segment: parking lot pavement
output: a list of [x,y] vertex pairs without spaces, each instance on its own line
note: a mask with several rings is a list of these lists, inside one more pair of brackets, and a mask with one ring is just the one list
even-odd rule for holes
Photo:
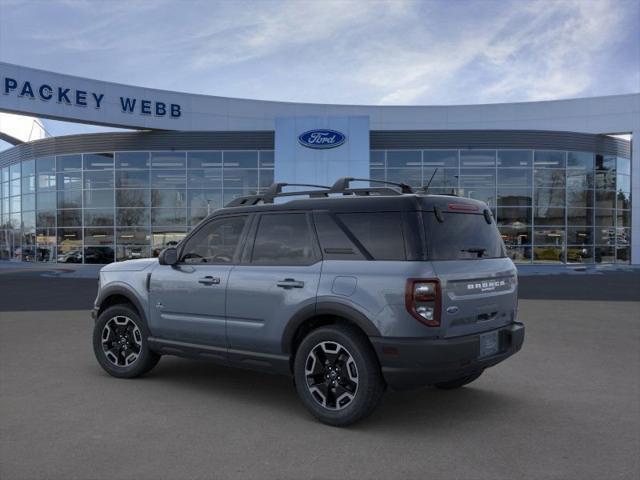
[[380,408],[368,420],[347,429],[330,428],[314,421],[299,402],[289,379],[165,356],[150,375],[136,380],[118,380],[99,369],[90,346],[91,324],[87,310],[0,312],[0,479],[104,479],[319,478],[542,479],[639,478],[640,424],[640,302],[533,300],[520,301],[520,316],[527,326],[525,346],[517,356],[486,372],[476,383],[457,391],[422,390],[387,394]]
[[6,273],[0,272],[0,311],[41,311],[64,310],[91,310],[96,296],[98,285],[97,278],[53,278],[46,273],[30,271],[25,271]]
[[640,269],[634,266],[633,269],[607,272],[584,272],[568,274],[542,275],[530,276],[519,272],[519,299],[562,300],[578,300],[629,301],[640,301]]

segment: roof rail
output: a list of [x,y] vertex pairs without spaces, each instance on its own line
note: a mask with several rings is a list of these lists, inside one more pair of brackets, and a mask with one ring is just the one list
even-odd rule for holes
[[287,186],[308,187],[314,187],[314,188],[330,190],[331,187],[323,185],[309,184],[303,184],[279,182],[280,183],[273,183],[267,190],[263,196],[264,203],[273,203],[273,199],[279,196],[308,194],[313,197],[313,194],[318,194],[318,196],[326,196],[325,192],[315,190],[302,192],[283,192],[282,189]]
[[[374,183],[379,183],[388,185],[392,185],[400,188],[401,193],[406,194],[414,193],[413,189],[408,185],[404,183],[400,183],[387,181],[376,179],[371,179],[348,177],[340,177],[334,184],[331,188],[331,191],[337,193],[348,191],[350,190],[350,183],[354,181],[362,181]],[[360,190],[368,190],[366,189],[357,189]]]
[[261,202],[263,198],[261,195],[255,194],[257,195],[251,195],[240,197],[235,198],[225,205],[225,209],[227,207],[250,206],[255,205]]
[[[275,198],[291,196],[308,196],[311,198],[320,198],[327,197],[331,194],[337,194],[361,196],[368,196],[372,194],[383,195],[400,195],[410,193],[414,193],[411,187],[406,184],[373,179],[368,179],[348,177],[339,178],[331,187],[322,185],[286,183],[282,182],[274,183],[263,193],[259,193],[236,198],[230,202],[224,207],[252,206],[260,203],[267,204],[273,204]],[[399,189],[387,187],[374,187],[350,188],[350,183],[354,181],[361,181],[377,183],[399,187]],[[313,187],[318,189],[312,190],[284,192],[282,190],[287,186]]]
[[[307,195],[312,198],[326,197],[331,187],[323,185],[287,183],[283,182],[274,183],[263,193],[259,193],[236,198],[224,206],[227,207],[250,206],[260,203],[272,204],[275,198],[282,197]],[[286,192],[281,191],[287,186],[317,187],[317,190],[298,191]]]

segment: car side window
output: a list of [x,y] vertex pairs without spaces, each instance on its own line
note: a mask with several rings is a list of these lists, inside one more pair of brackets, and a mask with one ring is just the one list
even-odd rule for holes
[[352,213],[336,214],[338,218],[369,253],[376,260],[389,260],[402,261],[406,260],[405,245],[401,213],[396,212],[368,212],[364,213]]
[[305,213],[294,213],[292,214],[280,214],[262,215],[257,229],[252,255],[251,263],[259,265],[310,265],[315,261],[314,239]]
[[314,215],[314,220],[317,233],[323,255],[323,259],[328,260],[366,260],[366,258],[358,248],[347,235],[343,229],[339,227],[332,215],[326,212],[316,212]]
[[232,263],[239,243],[242,232],[247,221],[247,216],[235,216],[211,221],[205,225],[190,238],[186,242],[181,252],[181,262],[187,264],[227,264]]

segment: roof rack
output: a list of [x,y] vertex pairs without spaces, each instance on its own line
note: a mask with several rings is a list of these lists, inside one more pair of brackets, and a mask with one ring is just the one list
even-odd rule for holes
[[[267,204],[273,204],[275,198],[291,196],[307,196],[311,198],[320,198],[327,197],[331,194],[337,194],[363,196],[368,196],[372,194],[383,195],[400,195],[410,193],[414,193],[410,186],[406,184],[373,179],[368,179],[348,177],[341,177],[331,187],[322,185],[308,184],[284,183],[274,183],[263,193],[259,193],[236,198],[224,206],[226,207],[252,206],[260,203]],[[350,188],[350,183],[354,181],[361,181],[391,185],[400,189],[385,187],[374,187]],[[288,186],[309,187],[317,188],[314,190],[283,192],[283,188]]]
[[[387,181],[376,179],[369,179],[349,177],[342,177],[337,180],[331,188],[332,192],[340,192],[349,191],[350,183],[354,181],[361,181],[375,183],[379,183],[399,187],[402,194],[407,194],[414,193],[413,189],[408,185],[404,183],[400,183]],[[369,188],[363,190],[373,190]]]
[[291,186],[306,187],[310,187],[322,189],[330,189],[331,187],[323,185],[309,184],[302,184],[279,182],[281,183],[273,183],[268,189],[265,196],[276,196],[282,193],[294,193],[292,192],[282,192],[283,187]]
[[[252,206],[259,203],[272,204],[276,197],[295,196],[307,195],[312,198],[322,197],[326,197],[328,191],[332,188],[324,185],[290,183],[282,182],[271,184],[264,193],[258,193],[246,196],[235,198],[224,207]],[[289,186],[314,187],[319,190],[283,192],[283,188]]]

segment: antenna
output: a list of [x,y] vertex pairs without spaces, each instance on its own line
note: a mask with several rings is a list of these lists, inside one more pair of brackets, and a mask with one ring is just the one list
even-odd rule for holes
[[440,167],[436,167],[427,184],[422,189],[424,192],[425,193],[427,192],[429,187],[439,168]]

